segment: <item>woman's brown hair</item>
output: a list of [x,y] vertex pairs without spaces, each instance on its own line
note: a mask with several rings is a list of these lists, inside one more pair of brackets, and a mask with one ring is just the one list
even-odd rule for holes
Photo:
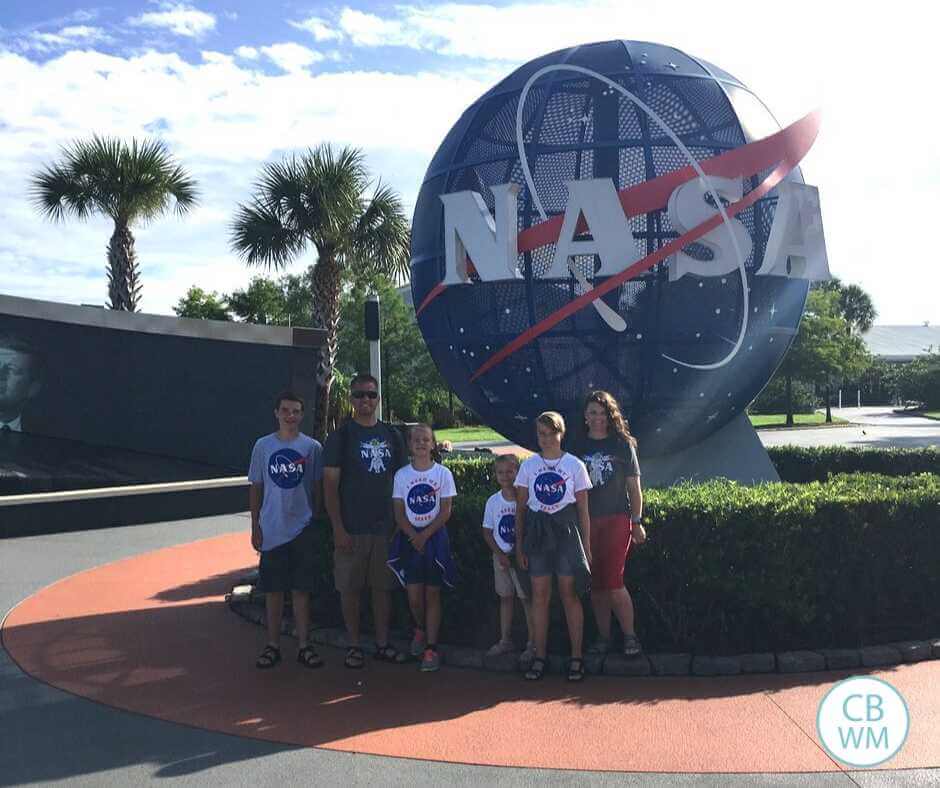
[[586,398],[582,412],[586,411],[587,406],[592,403],[601,404],[607,415],[609,424],[615,433],[635,449],[638,445],[635,437],[630,433],[628,423],[622,414],[617,400],[608,392],[601,390],[597,390],[590,393]]

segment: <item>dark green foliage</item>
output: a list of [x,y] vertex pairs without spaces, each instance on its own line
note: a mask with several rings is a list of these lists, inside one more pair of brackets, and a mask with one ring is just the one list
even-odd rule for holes
[[[638,632],[649,650],[718,654],[802,648],[848,647],[932,636],[940,630],[940,612],[932,602],[940,592],[940,477],[926,474],[901,478],[873,475],[841,475],[825,483],[742,486],[724,481],[647,491],[645,515],[650,542],[634,552],[627,567],[627,585],[636,603]],[[480,533],[483,506],[492,484],[482,493],[460,493],[449,529],[454,554],[461,573],[459,590],[446,596],[443,641],[481,644],[497,635],[491,563]],[[554,610],[551,640],[564,649],[563,621]],[[590,614],[586,615],[586,627],[593,628]]]
[[768,453],[783,482],[801,483],[816,481],[826,481],[830,475],[848,473],[876,473],[895,477],[921,473],[940,474],[940,448],[896,449],[857,448],[838,446],[805,448],[794,446],[768,447]]
[[[786,413],[787,405],[785,380],[781,377],[774,377],[761,392],[748,408],[748,412],[756,414],[777,414]],[[819,399],[816,395],[812,384],[801,381],[792,381],[792,413],[797,414],[813,414],[819,404]]]
[[227,299],[225,295],[220,295],[214,291],[208,292],[194,284],[172,309],[179,317],[223,321],[231,321],[231,316],[228,311]]
[[[940,612],[934,602],[940,593],[940,456],[939,450],[783,449],[770,450],[783,475],[809,478],[808,484],[781,483],[747,487],[726,480],[645,491],[644,519],[650,542],[633,550],[625,577],[636,606],[638,632],[647,650],[713,654],[868,645],[936,636],[940,629]],[[459,489],[448,530],[459,575],[458,589],[446,593],[441,641],[486,647],[498,637],[498,618],[490,555],[480,532],[485,499],[496,490],[490,458],[446,457]],[[339,623],[338,598],[333,590],[330,528],[321,523],[323,582],[315,607],[318,625]],[[568,648],[564,622],[556,595],[551,609],[550,650],[563,652]],[[586,638],[593,637],[594,622],[585,598]],[[519,609],[516,617],[517,641],[524,642],[524,619]],[[400,627],[408,621],[400,599],[396,621]],[[885,468],[892,475],[858,472],[871,468]]]
[[[446,410],[449,389],[437,370],[418,329],[413,309],[405,303],[395,287],[385,278],[377,277],[370,286],[380,298],[381,329],[383,417],[387,420],[410,422],[420,421],[433,423],[438,412]],[[364,330],[364,305],[370,288],[358,284],[343,294],[339,333],[337,369],[347,378],[369,369],[369,349]]]

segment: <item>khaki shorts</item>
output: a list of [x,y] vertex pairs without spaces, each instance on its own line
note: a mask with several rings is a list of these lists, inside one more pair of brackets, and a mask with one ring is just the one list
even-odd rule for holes
[[517,596],[524,601],[527,598],[524,590],[520,582],[515,568],[504,569],[500,564],[496,555],[493,555],[494,577],[494,582],[496,594],[500,597],[508,597]]
[[387,564],[390,540],[384,535],[350,534],[353,544],[352,550],[334,550],[334,577],[336,590],[341,593],[357,592],[367,586],[377,590],[393,590],[399,585],[395,576]]

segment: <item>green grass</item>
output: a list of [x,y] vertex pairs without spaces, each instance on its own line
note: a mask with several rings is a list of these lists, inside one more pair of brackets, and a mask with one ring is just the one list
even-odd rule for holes
[[454,428],[435,430],[435,434],[438,441],[448,440],[455,443],[460,442],[477,441],[481,442],[506,440],[503,436],[488,427],[480,425],[481,426],[469,426]]
[[[448,440],[454,443],[471,441],[478,442],[501,441],[506,440],[503,436],[488,427],[480,425],[438,430],[434,431],[438,441]],[[785,427],[785,414],[754,414],[748,416],[754,428],[775,427]],[[794,414],[794,420],[795,426],[813,426],[825,424],[825,413],[815,413],[813,414]],[[940,419],[940,412],[929,412],[922,414],[932,418]],[[833,423],[843,424],[848,422],[844,419],[833,417]]]
[[[767,427],[784,427],[786,424],[786,418],[785,414],[748,414],[752,425],[756,428]],[[814,413],[812,414],[794,414],[794,426],[812,426],[825,424],[825,413]],[[832,422],[842,424],[847,423],[846,419],[841,419],[837,417],[833,417]]]
[[940,420],[940,410],[936,410],[934,411],[925,411],[920,414],[927,418],[935,420]]

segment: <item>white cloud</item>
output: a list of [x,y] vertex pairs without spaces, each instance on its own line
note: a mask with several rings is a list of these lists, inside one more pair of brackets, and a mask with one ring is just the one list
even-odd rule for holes
[[327,21],[319,17],[312,16],[300,21],[288,21],[293,28],[304,30],[310,33],[314,36],[315,41],[320,42],[332,40],[338,40],[342,38],[342,33],[329,25]]
[[346,8],[340,14],[339,24],[345,34],[358,46],[402,46],[416,48],[427,48],[430,44],[416,26],[407,24],[407,20],[384,19],[376,15]]
[[145,13],[127,20],[129,24],[136,26],[164,29],[180,36],[198,38],[216,28],[216,16],[184,4],[161,3],[161,11]]
[[324,60],[323,54],[293,42],[287,42],[261,47],[260,51],[285,72],[296,72],[304,70],[309,65]]
[[86,45],[111,41],[112,37],[101,28],[82,25],[64,27],[54,33],[50,32],[33,31],[15,41],[19,51],[31,51],[44,52],[79,45]]
[[[105,296],[104,249],[112,229],[109,221],[47,223],[24,198],[31,173],[58,157],[61,145],[93,133],[140,138],[155,128],[202,190],[201,208],[183,219],[170,215],[135,230],[144,283],[143,309],[166,314],[192,283],[225,292],[244,287],[259,270],[246,268],[229,250],[229,225],[236,203],[248,199],[262,163],[325,141],[364,148],[373,171],[399,190],[406,205],[412,206],[431,154],[463,109],[488,87],[488,82],[455,75],[425,73],[406,75],[362,71],[326,74],[301,71],[271,75],[210,51],[199,64],[188,64],[175,54],[150,52],[130,58],[76,50],[39,64],[19,55],[0,52],[0,106],[6,107],[0,138],[0,208],[5,230],[0,239],[1,292],[17,295],[83,303],[102,303]],[[289,270],[300,271],[314,260],[308,252]]]
[[[195,65],[173,54],[143,53],[129,58],[75,50],[41,63],[0,50],[0,98],[5,124],[0,133],[0,214],[5,220],[0,242],[1,289],[18,294],[73,300],[103,299],[102,250],[110,231],[107,224],[66,223],[51,230],[22,198],[29,173],[56,156],[61,143],[95,132],[130,137],[155,128],[204,188],[203,211],[181,221],[170,216],[139,232],[138,249],[144,271],[146,310],[166,312],[194,281],[221,292],[245,285],[251,276],[229,252],[227,223],[235,203],[247,199],[261,163],[326,140],[365,148],[371,165],[412,204],[431,156],[464,109],[522,62],[549,51],[582,42],[620,37],[667,43],[729,71],[751,85],[786,125],[819,104],[824,108],[822,133],[802,168],[807,181],[820,187],[831,268],[842,278],[870,291],[885,323],[940,322],[940,277],[927,238],[940,200],[940,154],[932,135],[940,120],[940,106],[923,98],[932,94],[933,48],[931,25],[910,25],[902,14],[855,12],[852,35],[844,35],[844,10],[811,0],[792,0],[786,15],[732,0],[722,24],[716,23],[711,6],[677,0],[670,6],[639,0],[626,7],[606,1],[563,5],[541,2],[500,7],[478,4],[403,6],[381,16],[345,8],[326,28],[341,33],[347,71],[310,73],[322,54],[296,44],[293,50],[274,43],[262,51],[287,72],[271,75],[258,69],[261,47],[231,45],[238,60],[210,51]],[[366,71],[356,61],[361,46],[410,46],[414,63],[430,52],[458,58],[449,72],[446,60],[436,59],[417,73]],[[48,29],[61,35],[65,22]]]
[[233,60],[232,56],[222,53],[214,51],[203,51],[200,53],[204,62],[208,63],[225,64],[230,64]]

